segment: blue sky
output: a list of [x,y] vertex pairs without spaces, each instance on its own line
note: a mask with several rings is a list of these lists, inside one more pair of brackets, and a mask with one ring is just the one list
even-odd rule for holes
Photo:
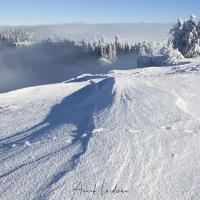
[[198,21],[200,18],[200,0],[0,0],[0,25],[25,25],[48,24],[73,23],[117,23],[146,22],[159,22],[157,23],[175,22],[179,18],[188,19],[190,14],[195,14]]

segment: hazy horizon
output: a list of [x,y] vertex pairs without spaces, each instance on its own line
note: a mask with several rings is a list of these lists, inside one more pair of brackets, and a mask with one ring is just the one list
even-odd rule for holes
[[80,25],[102,25],[107,24],[105,25],[110,24],[174,24],[176,23],[175,19],[173,22],[147,22],[143,21],[139,22],[101,22],[97,23],[83,22],[70,22],[56,23],[36,24],[21,24],[11,25],[7,24],[1,25],[0,23],[0,27],[28,27],[47,26],[51,26],[68,25],[73,25],[71,24]]
[[7,26],[0,26],[0,31],[8,30],[14,28],[40,29],[45,29],[46,37],[50,36],[52,34],[64,34],[68,36],[72,36],[76,40],[81,40],[87,37],[91,41],[95,38],[100,39],[104,34],[109,42],[115,39],[115,35],[119,35],[122,41],[126,42],[127,41],[131,43],[135,43],[144,41],[144,39],[148,40],[161,41],[168,36],[169,31],[172,27],[174,23],[104,23],[100,24],[96,23],[97,24],[81,23],[66,23],[64,24],[39,25]]

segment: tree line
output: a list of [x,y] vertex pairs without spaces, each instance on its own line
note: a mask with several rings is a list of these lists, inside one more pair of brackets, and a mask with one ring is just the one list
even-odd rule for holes
[[[115,36],[114,41],[108,42],[104,34],[100,40],[94,39],[94,41],[90,41],[86,38],[78,42],[72,39],[72,37],[68,37],[64,35],[61,36],[58,34],[54,36],[50,36],[48,39],[42,40],[42,45],[51,47],[53,46],[70,48],[72,47],[84,51],[90,55],[99,58],[105,58],[110,60],[114,60],[123,55],[135,54],[136,55],[147,55],[164,54],[170,51],[179,51],[183,56],[187,58],[194,57],[200,55],[200,22],[195,23],[195,16],[191,15],[189,20],[184,21],[179,19],[177,23],[172,28],[170,31],[171,37],[167,38],[163,41],[159,43],[154,41],[149,41],[145,40],[142,42],[134,44],[129,44],[129,42],[122,43],[118,35]],[[16,44],[21,43],[32,42],[37,41],[41,39],[39,30],[17,29],[11,29],[11,30],[0,33],[0,44]]]

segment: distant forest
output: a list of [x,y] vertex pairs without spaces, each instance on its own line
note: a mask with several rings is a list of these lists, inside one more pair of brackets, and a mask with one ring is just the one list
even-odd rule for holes
[[39,44],[38,43],[39,40],[41,45],[47,48],[64,48],[71,49],[69,48],[77,49],[77,52],[84,52],[94,57],[98,58],[105,58],[111,61],[113,61],[121,56],[126,55],[132,54],[137,55],[157,55],[176,54],[178,50],[183,56],[188,58],[193,57],[200,55],[200,21],[197,25],[195,22],[195,16],[191,15],[189,20],[183,21],[179,19],[177,24],[174,25],[170,31],[172,37],[168,38],[165,38],[165,40],[159,43],[154,41],[150,41],[144,40],[143,42],[134,44],[129,44],[128,42],[122,43],[118,35],[115,36],[114,41],[110,42],[107,41],[104,34],[100,40],[94,39],[94,41],[90,41],[86,38],[81,41],[75,41],[72,37],[63,35],[59,35],[59,33],[53,36],[50,36],[46,39],[41,39],[42,34],[41,30],[21,29],[13,29],[6,31],[0,33],[0,46],[3,47],[16,47]]

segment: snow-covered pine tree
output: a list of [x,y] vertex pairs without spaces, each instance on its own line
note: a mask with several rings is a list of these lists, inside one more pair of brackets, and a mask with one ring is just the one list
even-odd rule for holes
[[197,25],[198,38],[199,39],[198,43],[200,46],[200,20]]
[[154,41],[149,41],[148,44],[147,48],[147,52],[146,53],[154,55],[155,54],[159,54],[160,52],[160,48],[159,43],[158,43]]
[[117,58],[117,53],[115,44],[111,42],[111,50],[112,48],[111,53],[112,56],[110,56],[114,59]]
[[173,47],[181,52],[184,57],[194,57],[198,55],[200,55],[199,38],[198,28],[194,21],[195,17],[194,15],[190,15],[190,20],[183,22],[183,25],[179,19],[177,26],[176,24],[173,29],[172,28],[170,32],[172,35]]
[[82,40],[82,46],[87,52],[88,50],[88,43],[89,43],[87,38],[86,38]]
[[116,50],[116,55],[117,57],[122,54],[122,50],[123,50],[122,46],[121,41],[118,35],[116,35],[115,38],[115,44],[114,42]]
[[111,59],[112,59],[112,47],[110,43],[109,42],[106,46],[106,58]]
[[137,44],[133,45],[131,45],[130,50],[131,53],[137,55],[139,54],[139,45]]
[[101,42],[104,47],[106,44],[106,40],[105,35],[102,35]]
[[183,40],[181,52],[185,57],[193,57],[200,53],[198,46],[198,36],[197,27],[194,21],[195,17],[196,16],[192,15],[190,16],[190,20],[186,21],[183,25],[183,30],[182,28],[183,34]]
[[138,43],[139,48],[138,49],[138,54],[141,55],[145,55],[146,54],[145,47],[142,43]]
[[183,55],[180,53],[181,52],[177,50],[179,49],[174,49],[171,40],[168,39],[166,42],[165,48],[164,46],[161,51],[164,55],[164,63],[162,64],[178,64],[179,60],[180,60],[184,59]]
[[89,55],[93,55],[94,49],[93,45],[89,42],[88,45],[88,52],[91,54]]
[[55,40],[53,36],[48,36],[50,37],[46,40],[50,43],[53,43]]
[[175,25],[173,27],[170,31],[169,33],[172,34],[173,39],[172,37],[173,47],[176,49],[180,49],[182,44],[181,45],[182,41],[182,36],[183,38],[182,32],[184,21],[183,23],[182,19],[178,19],[178,23]]
[[95,49],[94,51],[94,55],[98,58],[100,58],[104,57],[104,51],[100,40],[99,39],[98,45]]
[[94,50],[96,46],[97,48],[98,44],[96,37],[94,39],[93,45],[92,43]]
[[124,48],[124,54],[127,55],[130,53],[130,47],[128,42],[126,42]]

